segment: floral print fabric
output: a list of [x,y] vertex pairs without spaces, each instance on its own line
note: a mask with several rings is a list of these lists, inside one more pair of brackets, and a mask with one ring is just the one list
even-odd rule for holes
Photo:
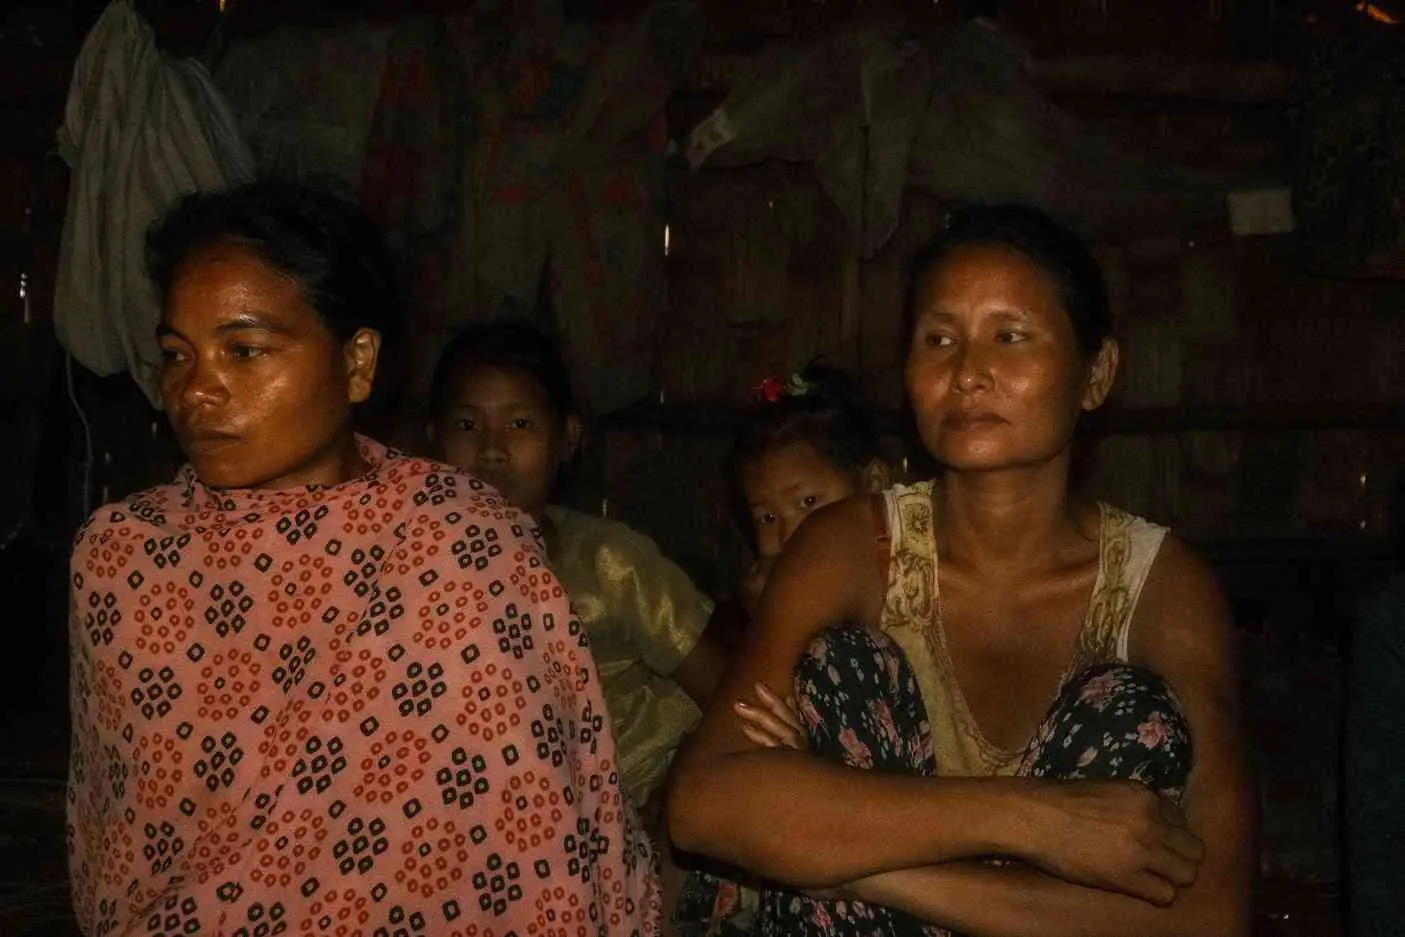
[[98,510],[78,536],[71,564],[72,718],[68,838],[76,913],[87,935],[332,935],[653,935],[660,915],[654,850],[620,791],[606,709],[584,634],[523,517],[473,478],[360,441],[370,472],[341,486],[271,491],[211,491],[187,468],[176,481]]

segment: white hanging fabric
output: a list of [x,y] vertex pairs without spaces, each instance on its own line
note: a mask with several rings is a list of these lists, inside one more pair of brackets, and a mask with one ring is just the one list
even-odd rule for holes
[[129,371],[154,405],[159,407],[159,352],[154,338],[159,315],[157,298],[144,269],[145,230],[180,196],[198,190],[217,189],[253,178],[253,161],[228,112],[198,61],[173,61],[157,48],[152,30],[127,0],[112,0],[87,37],[75,67],[59,137],[59,150],[72,171],[68,203],[56,273],[54,318],[59,341],[82,365],[103,376]]

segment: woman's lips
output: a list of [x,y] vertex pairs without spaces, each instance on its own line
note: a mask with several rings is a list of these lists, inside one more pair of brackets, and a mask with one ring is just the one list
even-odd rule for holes
[[194,429],[180,433],[181,440],[185,446],[200,449],[212,448],[230,444],[238,441],[240,437],[236,434],[224,431],[204,429]]
[[1006,422],[1000,417],[991,411],[959,411],[947,415],[943,422],[954,429],[978,428]]

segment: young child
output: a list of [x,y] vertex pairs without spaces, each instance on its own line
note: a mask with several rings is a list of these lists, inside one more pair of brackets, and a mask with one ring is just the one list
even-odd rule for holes
[[[877,493],[889,486],[889,474],[871,412],[852,382],[836,369],[813,363],[786,381],[769,377],[756,388],[757,400],[745,415],[734,440],[729,467],[736,496],[749,521],[749,532],[756,559],[741,585],[740,602],[746,614],[753,614],[773,563],[805,518],[825,505],[857,495]],[[725,878],[726,870],[720,875],[697,871],[685,881],[674,923],[685,937],[735,937],[750,933],[760,897],[755,890]],[[742,729],[762,744],[770,744],[777,730],[759,732],[746,722]],[[787,706],[771,697],[774,711],[786,712]],[[764,719],[763,725],[774,725],[774,719]]]
[[473,327],[454,338],[442,354],[432,380],[430,440],[435,456],[493,485],[512,504],[535,518],[553,570],[566,588],[589,637],[618,747],[622,788],[649,820],[659,806],[652,802],[680,740],[695,725],[717,682],[723,665],[721,652],[706,629],[715,607],[680,568],[663,556],[651,539],[619,522],[577,512],[549,503],[560,474],[579,449],[583,429],[566,366],[554,344],[534,327],[520,322],[505,321]]
[[734,487],[748,516],[756,561],[741,585],[743,605],[750,613],[761,593],[770,568],[804,518],[825,505],[859,494],[879,492],[889,485],[889,472],[870,410],[851,381],[836,369],[813,363],[785,382],[769,377],[757,388],[757,400],[742,422],[735,439],[730,461]]

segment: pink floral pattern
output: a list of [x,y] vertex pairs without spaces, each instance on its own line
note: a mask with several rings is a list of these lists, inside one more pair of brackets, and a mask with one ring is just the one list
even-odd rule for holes
[[839,732],[839,741],[845,753],[845,762],[853,766],[867,770],[873,768],[873,760],[870,748],[862,742],[852,728],[846,727]]

